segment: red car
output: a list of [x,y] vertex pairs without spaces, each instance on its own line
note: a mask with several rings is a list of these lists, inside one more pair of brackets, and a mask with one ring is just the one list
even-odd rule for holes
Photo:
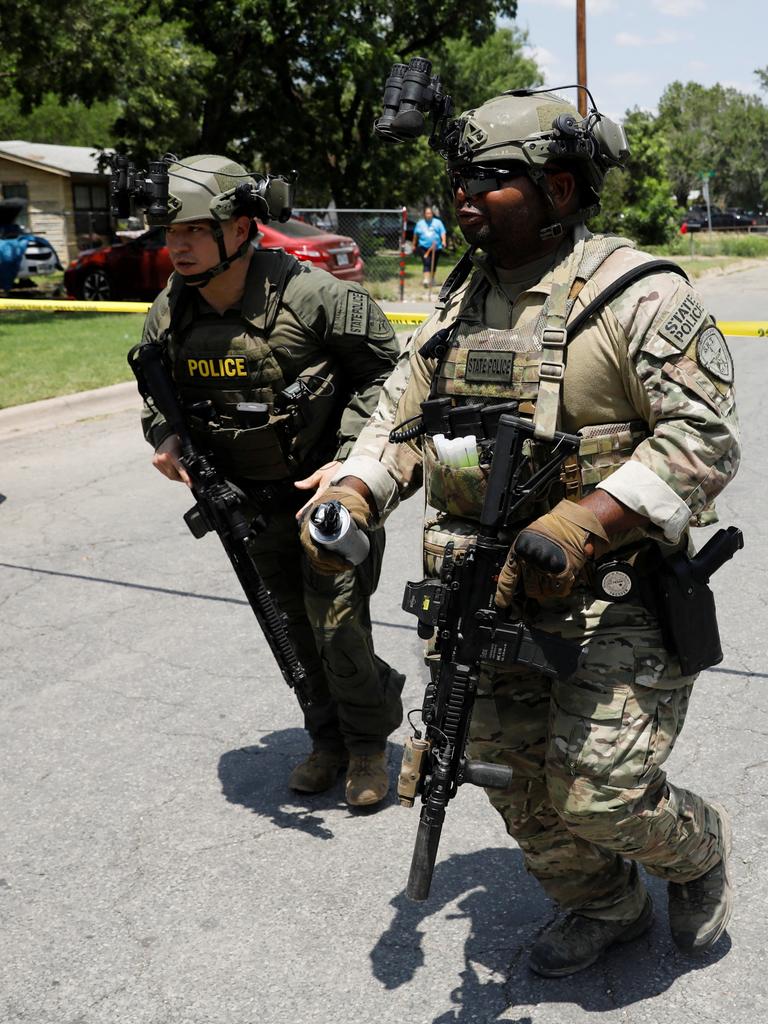
[[[164,240],[164,229],[153,228],[136,238],[83,252],[69,264],[64,275],[64,283],[70,297],[95,301],[122,299],[153,299],[165,285],[173,268]],[[359,248],[352,238],[326,232],[304,222],[292,219],[282,225],[259,225],[259,245],[264,248],[279,247],[301,260],[305,260],[343,280],[362,282],[364,267]]]

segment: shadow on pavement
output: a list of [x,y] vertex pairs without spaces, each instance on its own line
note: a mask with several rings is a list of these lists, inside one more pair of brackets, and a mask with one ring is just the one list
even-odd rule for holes
[[321,840],[333,839],[334,833],[326,821],[326,813],[343,811],[346,816],[364,816],[379,812],[397,802],[395,787],[402,754],[402,746],[390,742],[388,748],[389,754],[390,790],[384,801],[374,807],[354,809],[348,807],[344,798],[344,772],[340,773],[336,786],[320,794],[303,794],[292,791],[288,786],[288,777],[292,768],[310,752],[307,733],[303,729],[295,728],[276,731],[263,736],[258,745],[240,748],[224,753],[219,760],[218,773],[224,795],[228,801],[245,807],[257,814],[270,819],[278,827],[296,829]]
[[[543,979],[532,973],[527,966],[527,952],[541,931],[555,919],[554,907],[525,872],[521,851],[509,848],[492,848],[469,854],[454,855],[436,865],[430,897],[424,904],[412,903],[403,892],[390,902],[397,914],[371,953],[373,975],[389,991],[412,982],[426,962],[421,942],[428,929],[440,929],[440,917],[449,905],[456,904],[446,917],[450,920],[466,919],[470,931],[464,945],[464,965],[457,965],[459,983],[451,993],[452,1009],[435,1017],[431,1024],[491,1024],[506,1013],[503,1019],[510,1024],[532,1024],[525,1011],[541,1003],[573,1003],[590,1012],[607,1012],[653,997],[669,989],[679,976],[710,966],[727,954],[732,944],[726,934],[710,953],[696,959],[683,957],[673,945],[666,922],[666,885],[658,879],[645,878],[656,908],[656,920],[650,932],[630,945],[614,947],[594,966],[564,979]],[[519,1005],[525,1015],[514,1019],[507,1014]],[[444,942],[439,944],[442,957],[450,954]]]

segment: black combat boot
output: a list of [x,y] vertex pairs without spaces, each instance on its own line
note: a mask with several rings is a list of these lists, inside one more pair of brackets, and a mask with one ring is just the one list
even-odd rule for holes
[[633,922],[625,923],[586,917],[573,912],[556,922],[539,937],[531,950],[529,965],[534,972],[546,977],[559,977],[576,973],[596,962],[603,952],[614,944],[632,941],[647,931],[653,920],[653,908],[650,896],[646,896],[646,902],[639,916]]
[[732,892],[727,870],[732,844],[730,821],[723,805],[712,803],[719,821],[722,860],[703,876],[688,883],[668,883],[670,927],[675,944],[684,952],[696,954],[704,952],[713,946],[724,932],[730,918],[732,909]]

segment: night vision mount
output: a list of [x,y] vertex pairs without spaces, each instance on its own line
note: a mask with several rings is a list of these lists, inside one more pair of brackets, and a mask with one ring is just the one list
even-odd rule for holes
[[382,102],[384,111],[374,124],[374,131],[388,141],[396,143],[413,140],[425,132],[428,117],[432,119],[433,125],[429,145],[442,153],[445,134],[450,120],[453,109],[452,98],[443,91],[439,76],[432,75],[432,62],[425,58],[413,57],[407,65],[399,63],[394,64],[386,81]]
[[[473,132],[473,111],[460,118],[452,118],[453,104],[451,96],[445,92],[438,76],[432,74],[432,62],[425,58],[414,57],[408,65],[394,64],[386,81],[383,97],[383,113],[374,123],[374,131],[388,141],[397,143],[415,139],[426,131],[428,119],[433,120],[429,145],[446,159],[450,166],[479,161],[485,149],[498,149],[501,139],[486,147],[480,139],[484,132]],[[629,155],[629,147],[623,128],[597,110],[593,97],[585,86],[571,85],[554,88],[520,89],[505,91],[502,96],[529,97],[539,94],[551,94],[555,100],[559,92],[566,89],[584,89],[592,106],[583,120],[566,113],[557,114],[550,127],[521,139],[511,139],[507,141],[524,143],[521,157],[532,165],[542,165],[549,159],[575,158],[594,163],[604,175],[609,167],[625,165]]]
[[[178,202],[170,191],[170,177],[182,177],[175,171],[168,173],[171,164],[199,172],[199,168],[183,163],[171,154],[166,154],[162,159],[149,162],[147,170],[138,169],[126,156],[114,155],[111,161],[112,174],[110,185],[110,213],[117,218],[126,218],[143,209],[149,221],[161,224],[170,220],[178,208]],[[257,172],[249,172],[247,177],[258,179],[241,183],[217,198],[225,213],[228,204],[233,210],[258,219],[265,223],[271,220],[285,222],[291,217],[295,176],[264,175]]]

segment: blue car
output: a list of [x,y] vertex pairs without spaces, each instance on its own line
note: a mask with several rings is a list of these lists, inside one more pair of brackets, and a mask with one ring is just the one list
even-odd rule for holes
[[5,199],[0,202],[0,290],[9,291],[16,281],[26,283],[33,275],[49,274],[62,268],[55,250],[46,238],[29,233],[17,222],[19,215],[26,207],[25,200]]

